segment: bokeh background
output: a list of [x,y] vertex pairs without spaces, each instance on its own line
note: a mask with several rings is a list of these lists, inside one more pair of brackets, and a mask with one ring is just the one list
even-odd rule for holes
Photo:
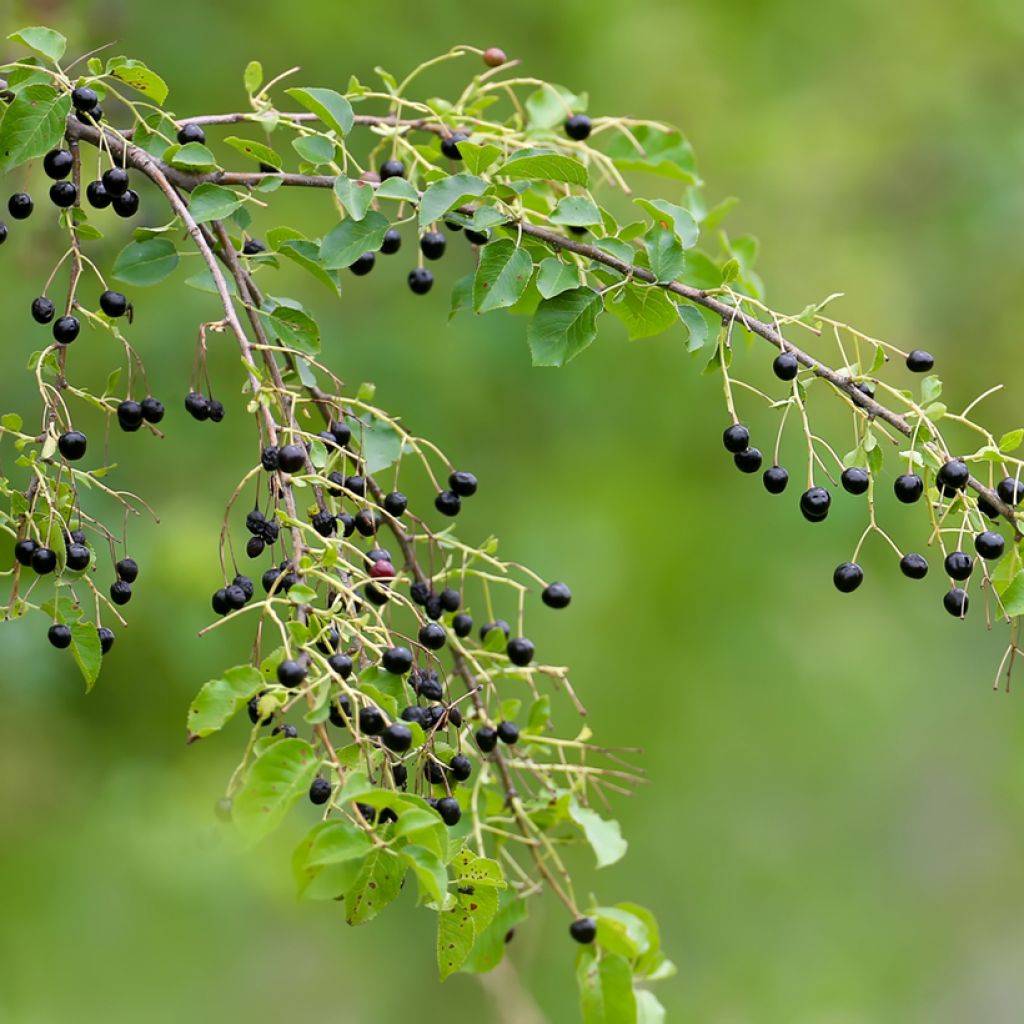
[[[651,783],[618,808],[632,851],[625,861],[586,882],[606,902],[627,898],[655,907],[680,973],[659,991],[672,1020],[728,1024],[1019,1021],[1024,1000],[1024,781],[1020,697],[990,692],[1004,636],[986,632],[981,613],[962,626],[941,611],[942,580],[908,583],[879,546],[868,549],[866,585],[850,598],[832,590],[831,567],[849,556],[864,510],[843,499],[824,528],[800,520],[793,495],[772,500],[720,451],[721,397],[673,336],[629,345],[610,317],[599,341],[566,371],[531,370],[520,319],[446,320],[447,288],[470,264],[457,244],[428,299],[410,297],[395,264],[350,287],[340,306],[296,277],[294,286],[324,323],[333,364],[350,382],[377,381],[379,400],[481,475],[484,486],[462,522],[470,536],[501,535],[504,551],[575,587],[571,611],[537,618],[536,641],[572,665],[600,737],[643,746]],[[665,0],[624,5],[605,0],[521,0],[507,9],[459,0],[277,4],[233,0],[6,2],[0,28],[49,22],[83,51],[112,40],[165,75],[179,114],[238,107],[244,62],[259,57],[270,71],[301,63],[308,84],[340,85],[380,63],[399,72],[456,42],[501,45],[533,73],[591,93],[591,112],[628,112],[681,123],[696,146],[712,197],[742,196],[731,229],[761,236],[761,268],[776,306],[793,310],[836,290],[849,295],[836,310],[867,330],[935,352],[955,405],[999,381],[1019,386],[1024,80],[1024,8],[1018,2]],[[431,917],[403,903],[361,932],[348,929],[337,906],[295,902],[288,865],[291,835],[241,856],[210,814],[243,735],[185,747],[182,712],[200,683],[243,656],[245,636],[224,632],[196,640],[216,578],[216,527],[250,431],[237,413],[216,429],[188,421],[174,396],[184,392],[196,322],[211,315],[209,297],[169,285],[134,296],[141,316],[132,332],[170,409],[167,441],[115,436],[126,483],[158,504],[162,525],[135,524],[133,550],[143,567],[132,616],[92,696],[35,620],[4,626],[0,760],[0,1019],[18,1024],[223,1021],[495,1020],[513,997],[459,975],[441,987],[434,978]],[[0,408],[31,412],[31,388],[17,368],[40,343],[27,314],[57,244],[39,217],[0,253],[5,363]],[[576,1020],[571,948],[558,907],[540,905],[511,948],[516,967],[548,1021]],[[1022,425],[1018,390],[987,401],[995,431]],[[921,523],[911,511],[887,510],[899,540],[920,539]],[[214,363],[226,394],[238,368],[226,342]]]

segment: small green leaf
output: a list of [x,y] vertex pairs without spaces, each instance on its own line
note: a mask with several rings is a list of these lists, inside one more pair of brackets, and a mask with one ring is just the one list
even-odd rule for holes
[[535,366],[564,366],[593,342],[597,332],[596,320],[603,307],[601,295],[589,288],[578,287],[541,302],[528,327],[528,341]]
[[597,206],[589,196],[570,195],[562,198],[557,204],[549,218],[552,224],[572,226],[590,226],[602,223],[601,215]]
[[1019,447],[1024,440],[1024,429],[1017,429],[1003,434],[999,441],[999,450],[1004,453],[1008,453],[1013,451]]
[[316,166],[331,164],[336,154],[336,148],[330,140],[322,136],[316,135],[298,137],[292,140],[292,147],[306,163]]
[[[624,134],[617,136],[606,148],[607,155],[613,159],[619,169],[629,171],[644,171],[691,184],[699,184],[694,153],[689,143],[679,131],[664,131],[656,127],[643,125],[632,129],[632,140]],[[640,145],[639,151],[633,140]]]
[[388,422],[368,415],[365,419],[355,419],[350,421],[359,450],[364,459],[366,472],[370,474],[378,473],[394,464],[402,453],[402,440],[396,429]]
[[466,200],[482,196],[489,186],[484,180],[471,174],[457,174],[437,180],[426,187],[420,202],[419,219],[420,227],[425,227],[438,219],[454,207],[462,204]]
[[364,218],[374,197],[374,189],[370,183],[356,179],[351,179],[343,175],[337,178],[334,185],[334,191],[345,210],[353,220],[359,221]]
[[284,91],[290,96],[307,109],[317,115],[329,129],[343,136],[350,131],[354,123],[354,115],[351,105],[346,98],[333,90],[321,88],[293,88]]
[[376,197],[380,199],[390,199],[398,201],[417,203],[419,199],[419,192],[404,178],[395,176],[387,179],[376,188]]
[[91,623],[77,623],[71,626],[71,651],[74,659],[86,683],[87,691],[91,690],[99,674],[102,662],[102,650],[96,626]]
[[578,160],[549,150],[539,149],[526,149],[518,152],[501,164],[495,173],[521,179],[562,181],[587,187],[589,180],[587,168]]
[[498,147],[491,144],[477,144],[467,140],[459,142],[458,146],[462,161],[468,172],[474,175],[480,174],[492,165],[501,155],[501,151]]
[[1002,602],[1006,614],[1011,617],[1016,617],[1024,615],[1024,570],[1020,570],[1002,594]]
[[336,899],[344,895],[354,883],[361,868],[361,862],[371,849],[370,839],[361,827],[345,821],[331,820],[315,826],[295,850],[292,859],[292,870],[300,896],[310,899]]
[[58,62],[66,50],[67,40],[62,34],[46,27],[37,26],[22,29],[11,34],[7,38],[12,41],[20,43],[54,63]]
[[401,849],[401,856],[409,864],[417,878],[419,884],[421,904],[431,900],[440,908],[444,907],[447,895],[448,875],[445,867],[437,853],[422,846],[411,845]]
[[580,280],[578,269],[553,256],[544,259],[540,264],[537,279],[537,288],[543,298],[548,299],[579,286]]
[[243,83],[246,90],[250,95],[256,92],[260,87],[263,81],[263,71],[262,64],[256,60],[252,60],[247,65],[244,72]]
[[376,211],[370,211],[363,220],[345,219],[324,238],[320,250],[320,261],[326,270],[341,269],[350,266],[365,252],[379,250],[390,224],[386,218]]
[[271,832],[283,819],[292,806],[307,793],[318,768],[318,757],[309,742],[295,738],[285,738],[269,745],[253,763],[243,786],[234,801],[233,817],[240,830],[250,843],[255,843]]
[[666,292],[657,286],[629,283],[617,291],[607,306],[608,310],[617,316],[626,325],[631,341],[660,334],[677,322],[677,308],[669,299]]
[[696,245],[699,238],[699,226],[689,210],[661,199],[649,200],[637,197],[634,202],[645,210],[660,227],[672,229],[684,249],[689,249]]
[[510,239],[500,239],[483,246],[480,251],[473,291],[473,306],[479,313],[512,306],[519,300],[529,283],[533,268],[533,262],[529,253]]
[[220,730],[246,703],[256,693],[262,688],[264,681],[258,669],[250,666],[238,666],[225,672],[223,678],[211,680],[204,684],[190,705],[187,722],[188,733],[190,741],[208,736]]
[[173,272],[179,262],[179,256],[172,242],[165,238],[152,238],[143,241],[130,243],[116,256],[111,272],[114,278],[124,283],[136,286],[148,286],[153,285],[164,279]]
[[205,146],[196,142],[190,142],[185,145],[169,147],[164,154],[163,159],[175,167],[191,171],[204,172],[216,170],[218,165],[211,151]]
[[268,145],[239,137],[229,136],[223,141],[237,151],[257,162],[277,168],[282,167],[282,159],[278,153]]
[[617,821],[602,818],[598,813],[579,804],[575,796],[571,796],[569,803],[569,815],[576,824],[580,826],[595,855],[599,868],[611,865],[622,859],[628,849],[628,843],[622,836],[620,827]]
[[208,182],[195,187],[189,202],[189,208],[196,223],[203,223],[214,220],[222,220],[230,215],[243,204],[243,199],[230,189]]
[[924,378],[921,383],[921,405],[927,405],[937,400],[940,396],[942,392],[942,381],[937,375],[931,374]]
[[285,344],[306,355],[317,355],[320,350],[320,330],[316,320],[303,310],[278,304],[269,315],[263,310],[259,311],[261,318]]
[[16,432],[20,432],[23,425],[23,421],[21,416],[15,413],[8,413],[0,417],[0,426],[8,430]]
[[651,271],[659,282],[666,283],[677,279],[683,272],[685,265],[685,258],[681,244],[675,233],[655,225],[643,235],[649,259]]

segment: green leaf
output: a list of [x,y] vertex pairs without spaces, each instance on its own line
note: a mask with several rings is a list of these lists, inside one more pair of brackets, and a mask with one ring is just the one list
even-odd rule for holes
[[649,989],[634,989],[634,995],[636,1000],[637,1024],[663,1024],[666,1019],[666,1012],[663,1006],[654,994]]
[[441,909],[445,906],[447,896],[448,876],[445,866],[436,852],[421,846],[411,845],[401,849],[401,856],[413,870],[419,884],[421,904],[431,900]]
[[528,285],[533,269],[533,261],[529,253],[510,239],[500,239],[481,247],[473,290],[473,306],[480,313],[515,305]]
[[302,267],[337,294],[339,290],[336,272],[328,272],[319,263],[319,244],[307,239],[299,232],[290,228],[276,228],[267,233],[267,240],[272,249]]
[[699,310],[691,305],[680,304],[676,307],[678,315],[688,332],[687,352],[695,352],[702,348],[706,343],[708,336],[708,329],[707,322]]
[[58,145],[64,133],[71,103],[69,94],[59,95],[50,85],[31,85],[20,91],[7,108],[0,125],[0,172],[6,172],[23,163],[40,157]]
[[380,199],[389,199],[417,203],[419,199],[419,192],[404,178],[396,176],[388,179],[378,186],[376,190],[376,196]]
[[67,40],[63,35],[56,31],[46,27],[37,26],[22,29],[11,34],[7,38],[12,41],[20,43],[54,63],[58,62],[66,50]]
[[96,626],[91,623],[76,623],[70,627],[71,631],[71,651],[74,659],[86,683],[87,691],[91,690],[99,674],[102,662],[102,650]]
[[190,742],[210,735],[220,730],[247,702],[265,684],[259,669],[249,666],[238,666],[226,671],[223,677],[206,682],[192,702],[188,711],[187,728]]
[[365,463],[365,471],[369,474],[379,473],[394,464],[402,453],[402,440],[397,431],[389,422],[369,416],[364,419],[356,419],[350,422],[361,453]]
[[620,907],[598,907],[592,912],[597,921],[598,943],[603,949],[618,953],[628,959],[633,960],[650,952],[651,944],[646,923],[642,918]]
[[562,198],[555,207],[549,218],[552,224],[572,226],[590,226],[602,223],[601,215],[597,206],[589,196],[570,195]]
[[205,146],[195,141],[182,146],[170,146],[164,154],[163,159],[177,168],[198,172],[204,172],[216,170],[218,165],[211,151]]
[[16,432],[22,431],[23,421],[21,416],[15,413],[8,413],[0,417],[0,425],[6,429]]
[[659,282],[669,282],[678,278],[682,273],[685,266],[685,259],[681,243],[675,233],[655,225],[643,236],[649,259],[651,271]]
[[608,310],[614,314],[626,325],[631,341],[662,333],[677,322],[677,311],[675,305],[669,300],[665,291],[655,286],[646,286],[630,283],[617,291],[607,306]]
[[279,305],[269,314],[262,310],[258,311],[261,318],[286,345],[306,355],[317,355],[320,351],[320,330],[316,321],[305,311],[287,306]]
[[1013,451],[1019,447],[1024,440],[1024,429],[1017,429],[1003,434],[999,441],[999,450],[1004,453],[1008,453]]
[[130,87],[141,93],[158,105],[162,105],[166,100],[169,90],[162,78],[140,61],[116,56],[107,61],[107,72]]
[[628,843],[622,836],[618,821],[602,818],[598,813],[579,804],[575,796],[571,796],[569,803],[569,815],[576,824],[580,826],[595,855],[598,868],[611,865],[622,859],[628,849]]
[[478,144],[465,140],[458,144],[459,150],[463,164],[470,174],[478,175],[487,169],[500,157],[502,152],[498,147],[491,144]]
[[351,179],[343,175],[337,178],[334,185],[334,191],[342,205],[352,219],[359,221],[363,219],[374,197],[374,189],[370,183],[356,179]]
[[371,849],[371,842],[364,830],[351,822],[336,820],[318,823],[297,847],[292,858],[292,869],[299,895],[309,899],[336,899],[344,895],[356,880],[361,867],[360,863]]
[[438,219],[454,207],[462,205],[464,201],[482,196],[489,186],[483,179],[471,174],[456,174],[438,180],[427,186],[420,201],[419,220],[421,227],[425,227]]
[[1002,594],[1002,602],[1007,616],[1014,617],[1024,615],[1024,570],[1020,570]]
[[639,151],[630,138],[623,134],[619,135],[608,145],[606,152],[619,169],[629,171],[644,171],[691,184],[699,184],[694,153],[689,143],[679,131],[664,131],[656,127],[643,125],[632,128],[632,136],[640,146]]
[[277,168],[282,167],[282,159],[278,153],[268,145],[239,137],[231,136],[224,139],[224,142],[239,152],[257,162]]
[[587,168],[578,160],[549,150],[539,149],[526,149],[518,152],[501,164],[495,173],[521,179],[561,181],[584,186],[588,186],[589,178]]
[[390,225],[387,219],[376,211],[370,211],[363,220],[345,219],[324,238],[320,248],[320,261],[326,270],[339,269],[350,266],[365,252],[379,250],[383,242],[384,236]]
[[222,186],[206,182],[196,187],[190,196],[189,207],[193,218],[198,224],[214,220],[222,220],[230,215],[243,204],[243,200],[236,192]]
[[340,136],[346,135],[351,129],[354,123],[354,114],[350,103],[346,98],[333,90],[321,88],[293,88],[284,91],[291,97],[307,109],[317,115],[321,121]]
[[689,210],[661,199],[649,200],[637,197],[634,202],[645,210],[659,226],[666,228],[671,227],[684,249],[691,248],[696,245],[699,238],[699,226]]
[[577,963],[577,977],[580,993],[580,1005],[584,1024],[637,1024],[637,1008],[632,986],[632,973],[626,960],[617,954],[605,953],[599,957],[593,947],[584,947],[579,951]]
[[404,862],[389,849],[374,847],[367,856],[355,881],[345,896],[347,922],[351,925],[361,924],[372,919],[398,896],[406,869]]
[[545,259],[540,264],[537,279],[537,288],[543,298],[548,299],[579,286],[579,273],[578,269],[553,256]]
[[119,281],[136,286],[148,286],[153,285],[166,278],[177,266],[179,257],[173,243],[165,238],[153,238],[142,241],[129,243],[116,257],[110,274]]
[[937,375],[931,374],[924,378],[921,383],[921,405],[924,406],[936,401],[940,396],[942,392],[942,381]]
[[462,906],[458,900],[451,909],[440,913],[438,919],[437,952],[440,980],[443,981],[461,968],[467,959],[474,945],[476,934],[472,917]]
[[585,94],[577,96],[562,86],[551,83],[545,83],[537,90],[528,96],[525,103],[528,121],[531,128],[550,129],[562,124],[571,113],[584,113],[587,108],[587,98]]
[[318,768],[318,757],[309,742],[295,738],[287,738],[270,744],[252,764],[244,784],[234,801],[233,818],[248,841],[253,844],[263,838],[279,825],[291,807],[307,793]]
[[246,90],[250,95],[256,92],[260,87],[263,81],[263,68],[261,63],[256,60],[252,60],[246,66],[243,77],[243,83]]
[[603,307],[601,296],[590,288],[578,287],[541,302],[528,327],[528,341],[535,366],[564,366],[593,342],[597,332],[596,320]]
[[291,141],[292,147],[305,162],[314,165],[323,165],[331,163],[334,159],[336,151],[334,144],[326,137],[315,135],[297,137]]

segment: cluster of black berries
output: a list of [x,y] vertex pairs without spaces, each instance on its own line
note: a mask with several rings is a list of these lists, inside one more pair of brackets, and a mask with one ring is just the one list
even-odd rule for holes
[[208,420],[217,423],[223,420],[225,412],[223,404],[218,400],[208,397],[197,391],[190,391],[186,396],[184,403],[186,410],[192,418],[200,422]]
[[253,581],[248,577],[240,574],[235,576],[230,584],[217,590],[213,595],[211,603],[214,612],[220,615],[225,615],[232,611],[239,610],[252,600],[254,593]]
[[[31,538],[17,540],[14,546],[15,560],[20,566],[31,569],[38,575],[43,576],[54,572],[58,566],[58,555],[54,549]],[[66,569],[75,572],[81,572],[87,569],[92,559],[92,553],[87,545],[85,533],[79,529],[74,529],[64,535]],[[48,630],[48,640],[55,648],[64,649],[70,646],[72,639],[71,627],[63,623],[54,623]],[[107,654],[113,645],[115,637],[111,630],[102,626],[97,629],[102,653]],[[130,558],[118,563],[117,571],[120,577],[122,565],[130,574],[132,566],[137,576],[137,566]]]
[[251,535],[246,548],[247,555],[251,558],[259,557],[263,552],[266,546],[273,545],[277,541],[280,530],[279,524],[275,520],[267,518],[259,508],[254,508],[246,516],[246,528]]
[[133,594],[132,585],[138,577],[139,569],[136,560],[129,558],[125,558],[118,561],[115,566],[115,570],[117,578],[110,586],[110,598],[113,603],[120,606],[129,603]]

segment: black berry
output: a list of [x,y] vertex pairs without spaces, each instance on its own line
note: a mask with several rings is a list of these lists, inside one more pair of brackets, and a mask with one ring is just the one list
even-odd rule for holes
[[461,808],[456,798],[450,796],[446,796],[438,800],[435,808],[442,819],[447,826],[452,827],[457,824],[461,817],[462,813]]
[[365,706],[360,709],[358,719],[360,731],[367,735],[374,736],[381,734],[385,730],[386,722],[384,716],[380,709],[374,706]]
[[472,631],[473,623],[472,617],[466,613],[459,613],[452,620],[452,627],[454,632],[457,637],[462,638],[469,636]]
[[452,491],[448,490],[439,493],[435,498],[434,505],[438,512],[446,516],[453,517],[457,515],[461,509],[461,497]]
[[922,480],[917,474],[909,473],[898,476],[894,483],[894,493],[899,501],[906,504],[914,503],[920,499],[924,490],[924,485]]
[[734,461],[738,469],[742,472],[748,474],[756,473],[760,469],[763,462],[763,456],[759,449],[753,447],[749,447],[734,455]]
[[948,554],[943,562],[947,575],[954,580],[961,581],[967,580],[971,576],[973,569],[973,558],[962,551],[955,551]]
[[57,564],[57,558],[56,554],[52,549],[42,546],[37,546],[33,551],[31,557],[31,566],[36,573],[41,575],[45,575],[53,572]]
[[797,358],[791,352],[783,352],[774,358],[772,366],[773,371],[777,378],[783,381],[792,381],[798,375],[799,365]]
[[283,659],[277,667],[276,675],[279,683],[288,688],[295,688],[301,685],[307,674],[306,668],[299,662],[293,659]]
[[332,792],[332,787],[329,781],[321,777],[317,777],[312,782],[309,789],[309,800],[315,805],[323,805],[329,800]]
[[827,489],[820,487],[813,487],[801,494],[800,503],[800,509],[805,519],[811,522],[821,522],[827,517],[831,503],[831,494]]
[[87,445],[87,439],[84,433],[76,430],[70,430],[60,435],[58,439],[58,450],[63,457],[70,461],[75,461],[85,456]]
[[115,635],[108,627],[98,627],[97,632],[101,646],[101,653],[105,655],[110,651],[115,641]]
[[427,293],[431,290],[433,283],[433,275],[431,271],[422,267],[417,267],[409,272],[408,279],[408,286],[413,293],[419,295],[423,295]]
[[908,553],[901,558],[900,563],[901,572],[908,578],[916,580],[922,579],[927,575],[929,567],[927,560],[920,554],[912,553]]
[[89,549],[85,544],[79,543],[73,543],[67,546],[66,557],[66,564],[67,568],[73,571],[80,571],[85,569],[89,564],[91,556]]
[[47,636],[48,640],[52,646],[58,649],[65,649],[70,646],[72,635],[71,630],[66,624],[54,624],[49,627]]
[[129,218],[135,215],[139,208],[140,202],[138,193],[129,188],[123,195],[113,197],[111,205],[117,215],[123,218]]
[[77,337],[80,330],[80,322],[76,317],[68,315],[59,318],[53,323],[52,333],[55,340],[61,344],[71,344]]
[[111,205],[112,197],[102,182],[97,180],[90,183],[86,189],[86,197],[91,206],[97,209],[105,209]]
[[407,509],[408,505],[408,499],[406,495],[397,491],[393,491],[386,495],[383,504],[385,511],[392,516],[396,518],[402,516]]
[[283,472],[291,474],[296,473],[305,467],[306,461],[306,452],[304,446],[297,444],[287,444],[278,449],[277,457],[277,467]]
[[101,179],[101,183],[110,201],[123,195],[128,191],[129,179],[128,171],[123,168],[113,167],[104,172]]
[[724,431],[723,436],[723,443],[727,451],[736,454],[743,452],[749,447],[750,436],[749,431],[743,424],[733,424]]
[[472,763],[466,755],[458,754],[451,759],[449,765],[449,769],[453,778],[460,782],[464,782],[470,778],[472,771]]
[[985,560],[995,560],[1002,556],[1005,546],[1005,541],[1002,535],[994,531],[985,531],[975,536],[975,548],[978,555]]
[[959,588],[953,588],[945,593],[943,600],[944,608],[952,615],[958,618],[962,618],[966,616],[969,605],[969,598],[965,591]]
[[967,466],[962,460],[950,460],[939,469],[936,476],[937,483],[945,496],[950,497],[965,488],[970,474]]
[[434,651],[439,650],[445,645],[447,638],[446,632],[442,626],[435,622],[428,622],[421,627],[418,633],[418,640],[420,644],[430,650]]
[[180,127],[177,133],[177,140],[179,144],[184,145],[191,143],[205,144],[206,140],[205,132],[200,125],[192,123],[186,123]]
[[142,406],[139,402],[129,399],[121,402],[117,408],[117,416],[120,427],[127,432],[133,432],[138,430],[143,422]]
[[383,255],[391,255],[397,253],[401,247],[401,234],[396,228],[391,228],[386,231],[380,250]]
[[494,750],[498,741],[498,733],[495,728],[488,726],[482,726],[476,732],[475,737],[477,745],[481,751],[488,753]]
[[131,558],[125,558],[118,561],[115,566],[115,571],[119,579],[123,580],[129,583],[133,583],[138,579],[139,569],[137,562]]
[[773,466],[764,471],[762,478],[765,489],[771,494],[776,495],[783,493],[788,485],[789,477],[788,471],[785,468],[777,466]]
[[844,470],[841,476],[841,482],[844,489],[849,493],[853,495],[860,495],[865,493],[868,489],[870,480],[868,472],[862,468],[856,467],[851,467]]
[[569,927],[569,932],[574,941],[585,945],[593,943],[597,934],[597,924],[594,918],[590,917],[582,917],[573,921]]
[[508,745],[513,745],[518,741],[520,732],[518,726],[514,723],[507,721],[500,721],[497,727],[497,737],[504,743]]
[[999,497],[1005,504],[1013,506],[1017,505],[1024,497],[1024,481],[1011,477],[1005,477],[997,486],[996,490]]
[[461,154],[458,148],[458,143],[464,141],[469,137],[465,132],[454,132],[449,137],[442,139],[440,148],[443,155],[449,159],[458,161],[461,160]]
[[426,258],[432,260],[440,259],[443,255],[446,247],[446,238],[441,232],[427,232],[420,238],[420,248]]
[[846,562],[838,566],[834,572],[833,581],[837,589],[843,593],[850,593],[856,590],[861,584],[863,580],[863,571],[860,566],[852,562]]
[[404,177],[406,172],[405,165],[400,161],[396,159],[389,159],[382,164],[379,170],[379,175],[381,182],[393,177]]
[[528,639],[524,637],[518,637],[510,640],[506,648],[506,653],[513,664],[522,667],[529,665],[533,659],[535,651],[534,644]]
[[9,213],[15,220],[23,220],[28,218],[34,210],[34,204],[32,199],[27,193],[22,192],[11,195],[8,204]]
[[92,88],[85,86],[79,86],[74,89],[71,94],[72,104],[76,111],[89,111],[95,107],[98,102],[98,95]]
[[116,318],[124,315],[128,309],[128,302],[126,296],[122,293],[110,290],[102,292],[99,301],[101,310],[109,317]]
[[122,580],[118,580],[111,584],[109,590],[111,601],[116,605],[125,605],[131,600],[132,594],[132,589],[130,584]]
[[144,420],[149,423],[154,424],[161,422],[165,414],[165,408],[162,402],[151,396],[147,396],[141,403],[141,407]]
[[397,646],[384,651],[381,661],[382,667],[389,673],[397,675],[403,675],[411,669],[414,658],[408,648]]
[[44,296],[40,296],[33,300],[31,307],[31,313],[34,320],[40,324],[46,324],[52,321],[55,314],[55,306],[51,299]]
[[934,357],[929,353],[922,350],[913,350],[907,355],[906,364],[909,370],[916,373],[921,373],[930,371],[934,365]]
[[49,192],[49,196],[52,203],[59,208],[64,209],[69,208],[74,205],[78,197],[78,190],[75,184],[69,181],[59,181],[50,186]]
[[14,547],[14,553],[16,561],[23,566],[31,566],[33,554],[38,546],[36,541],[29,538],[18,540]]
[[45,174],[51,179],[58,180],[66,178],[71,172],[73,165],[73,157],[70,151],[58,148],[50,151],[44,156],[43,165]]
[[373,270],[375,263],[375,252],[368,251],[361,254],[348,268],[355,276],[365,276]]
[[412,743],[412,733],[408,726],[401,722],[393,722],[385,728],[381,734],[381,740],[384,746],[393,752],[400,753],[407,751]]
[[567,118],[564,124],[564,131],[569,138],[578,141],[582,141],[588,138],[591,132],[592,124],[590,118],[584,114],[573,114]]
[[453,471],[449,476],[448,480],[450,489],[457,495],[461,497],[469,497],[474,495],[477,491],[478,487],[478,483],[477,479],[473,473],[465,471]]

